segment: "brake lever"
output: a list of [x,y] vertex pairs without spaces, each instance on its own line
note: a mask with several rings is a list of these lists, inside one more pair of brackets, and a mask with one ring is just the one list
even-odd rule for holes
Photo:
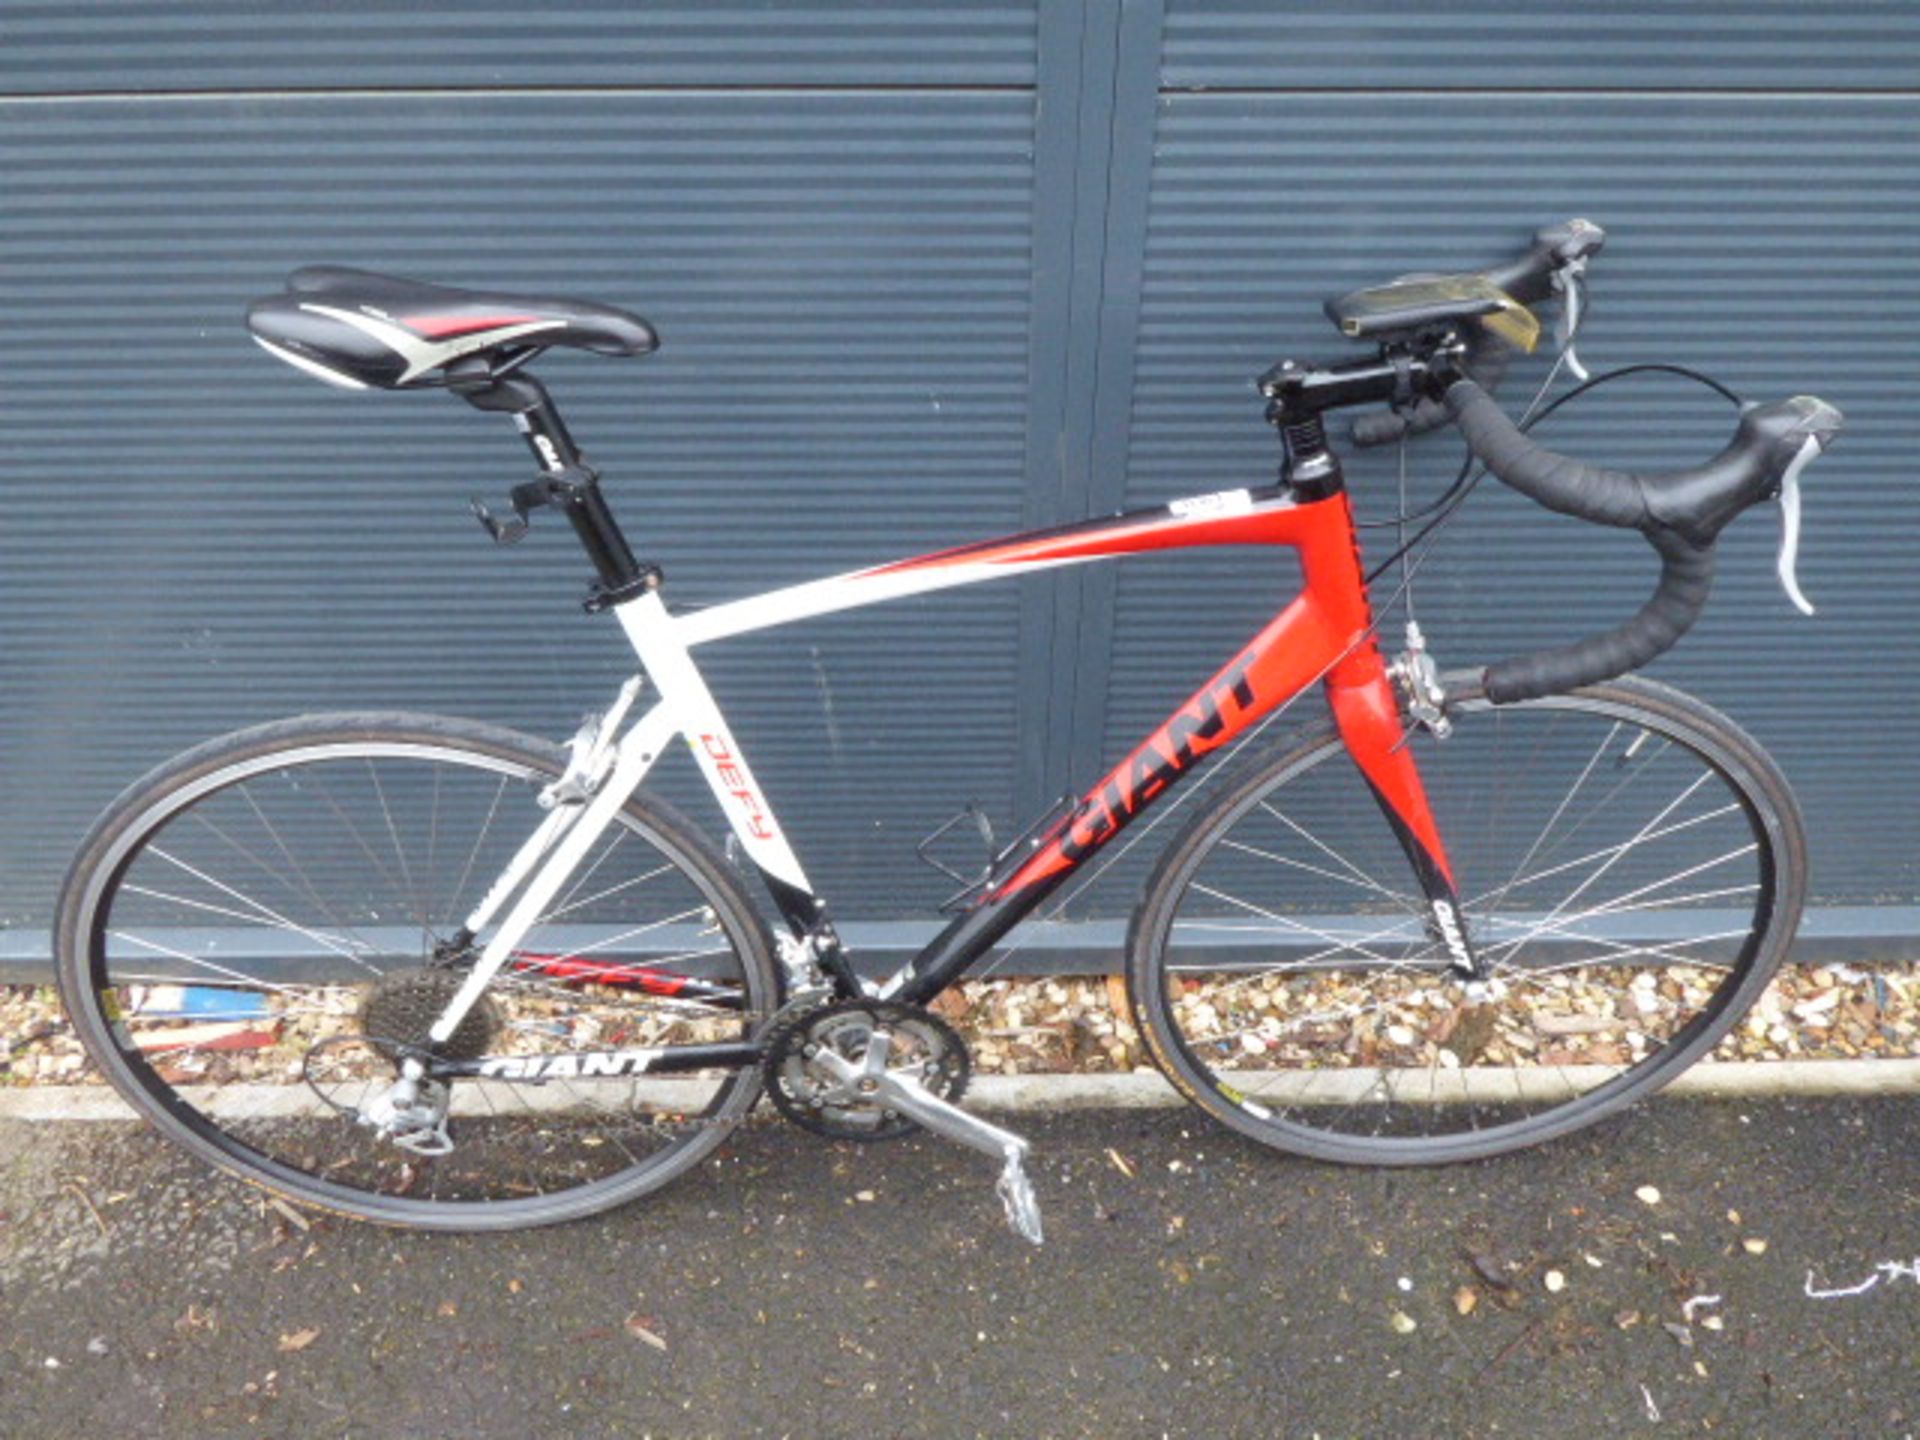
[[1591,378],[1575,351],[1574,344],[1581,318],[1581,287],[1579,282],[1586,269],[1586,258],[1582,256],[1566,263],[1553,272],[1551,284],[1561,297],[1561,305],[1555,323],[1555,340],[1570,372],[1582,384]]
[[1790,602],[1805,615],[1814,615],[1815,608],[1802,591],[1797,579],[1796,567],[1801,525],[1801,500],[1799,477],[1806,466],[1822,452],[1818,436],[1809,434],[1782,477],[1779,493],[1782,523],[1781,539],[1777,562],[1777,575]]

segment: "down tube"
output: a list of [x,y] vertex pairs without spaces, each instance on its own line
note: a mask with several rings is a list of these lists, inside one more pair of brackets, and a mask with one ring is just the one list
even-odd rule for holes
[[920,1004],[935,995],[1069,877],[1081,862],[1109,841],[1207,754],[1230,742],[1326,673],[1366,630],[1321,602],[1309,587],[1096,786],[1040,844],[1034,855],[945,929],[915,959],[886,982],[881,996]]

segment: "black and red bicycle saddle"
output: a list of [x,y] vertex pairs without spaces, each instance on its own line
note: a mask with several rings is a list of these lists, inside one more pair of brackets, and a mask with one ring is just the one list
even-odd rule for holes
[[246,318],[254,338],[274,355],[319,378],[349,388],[400,388],[421,382],[429,373],[456,360],[495,349],[564,346],[612,356],[646,355],[658,347],[658,336],[645,319],[614,307],[570,299],[467,290],[424,283],[346,267],[313,266],[291,274],[285,292],[253,302]]

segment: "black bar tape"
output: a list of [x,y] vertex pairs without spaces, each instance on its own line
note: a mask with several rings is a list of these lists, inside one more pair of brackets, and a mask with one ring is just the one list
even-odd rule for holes
[[1469,379],[1451,384],[1446,393],[1446,407],[1470,449],[1491,474],[1551,510],[1599,523],[1623,528],[1644,529],[1655,523],[1649,512],[1645,488],[1640,478],[1630,473],[1594,466],[1548,451],[1528,437],[1485,391]]
[[1631,473],[1589,465],[1549,451],[1530,439],[1476,384],[1461,380],[1447,390],[1446,403],[1472,452],[1493,475],[1551,510],[1598,523],[1641,531],[1662,559],[1662,574],[1654,596],[1632,618],[1615,630],[1557,649],[1512,658],[1490,667],[1485,674],[1488,696],[1497,704],[1531,699],[1608,679],[1645,665],[1676,643],[1697,619],[1708,600],[1714,569],[1714,541],[1693,542],[1652,513],[1647,480]]
[[1486,694],[1497,705],[1559,693],[1611,678],[1646,665],[1676,643],[1693,624],[1707,603],[1714,573],[1715,553],[1712,545],[1701,548],[1670,532],[1656,530],[1647,536],[1664,561],[1657,592],[1636,615],[1615,630],[1560,648],[1517,657],[1489,666],[1485,673]]

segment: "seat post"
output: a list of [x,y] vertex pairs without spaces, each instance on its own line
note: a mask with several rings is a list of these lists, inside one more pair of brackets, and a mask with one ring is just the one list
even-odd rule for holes
[[524,373],[498,378],[487,376],[468,380],[450,373],[450,388],[478,410],[509,413],[544,471],[545,502],[564,511],[598,576],[586,606],[590,610],[602,609],[659,586],[659,571],[636,560],[601,491],[597,473],[584,461],[548,391],[538,379]]

